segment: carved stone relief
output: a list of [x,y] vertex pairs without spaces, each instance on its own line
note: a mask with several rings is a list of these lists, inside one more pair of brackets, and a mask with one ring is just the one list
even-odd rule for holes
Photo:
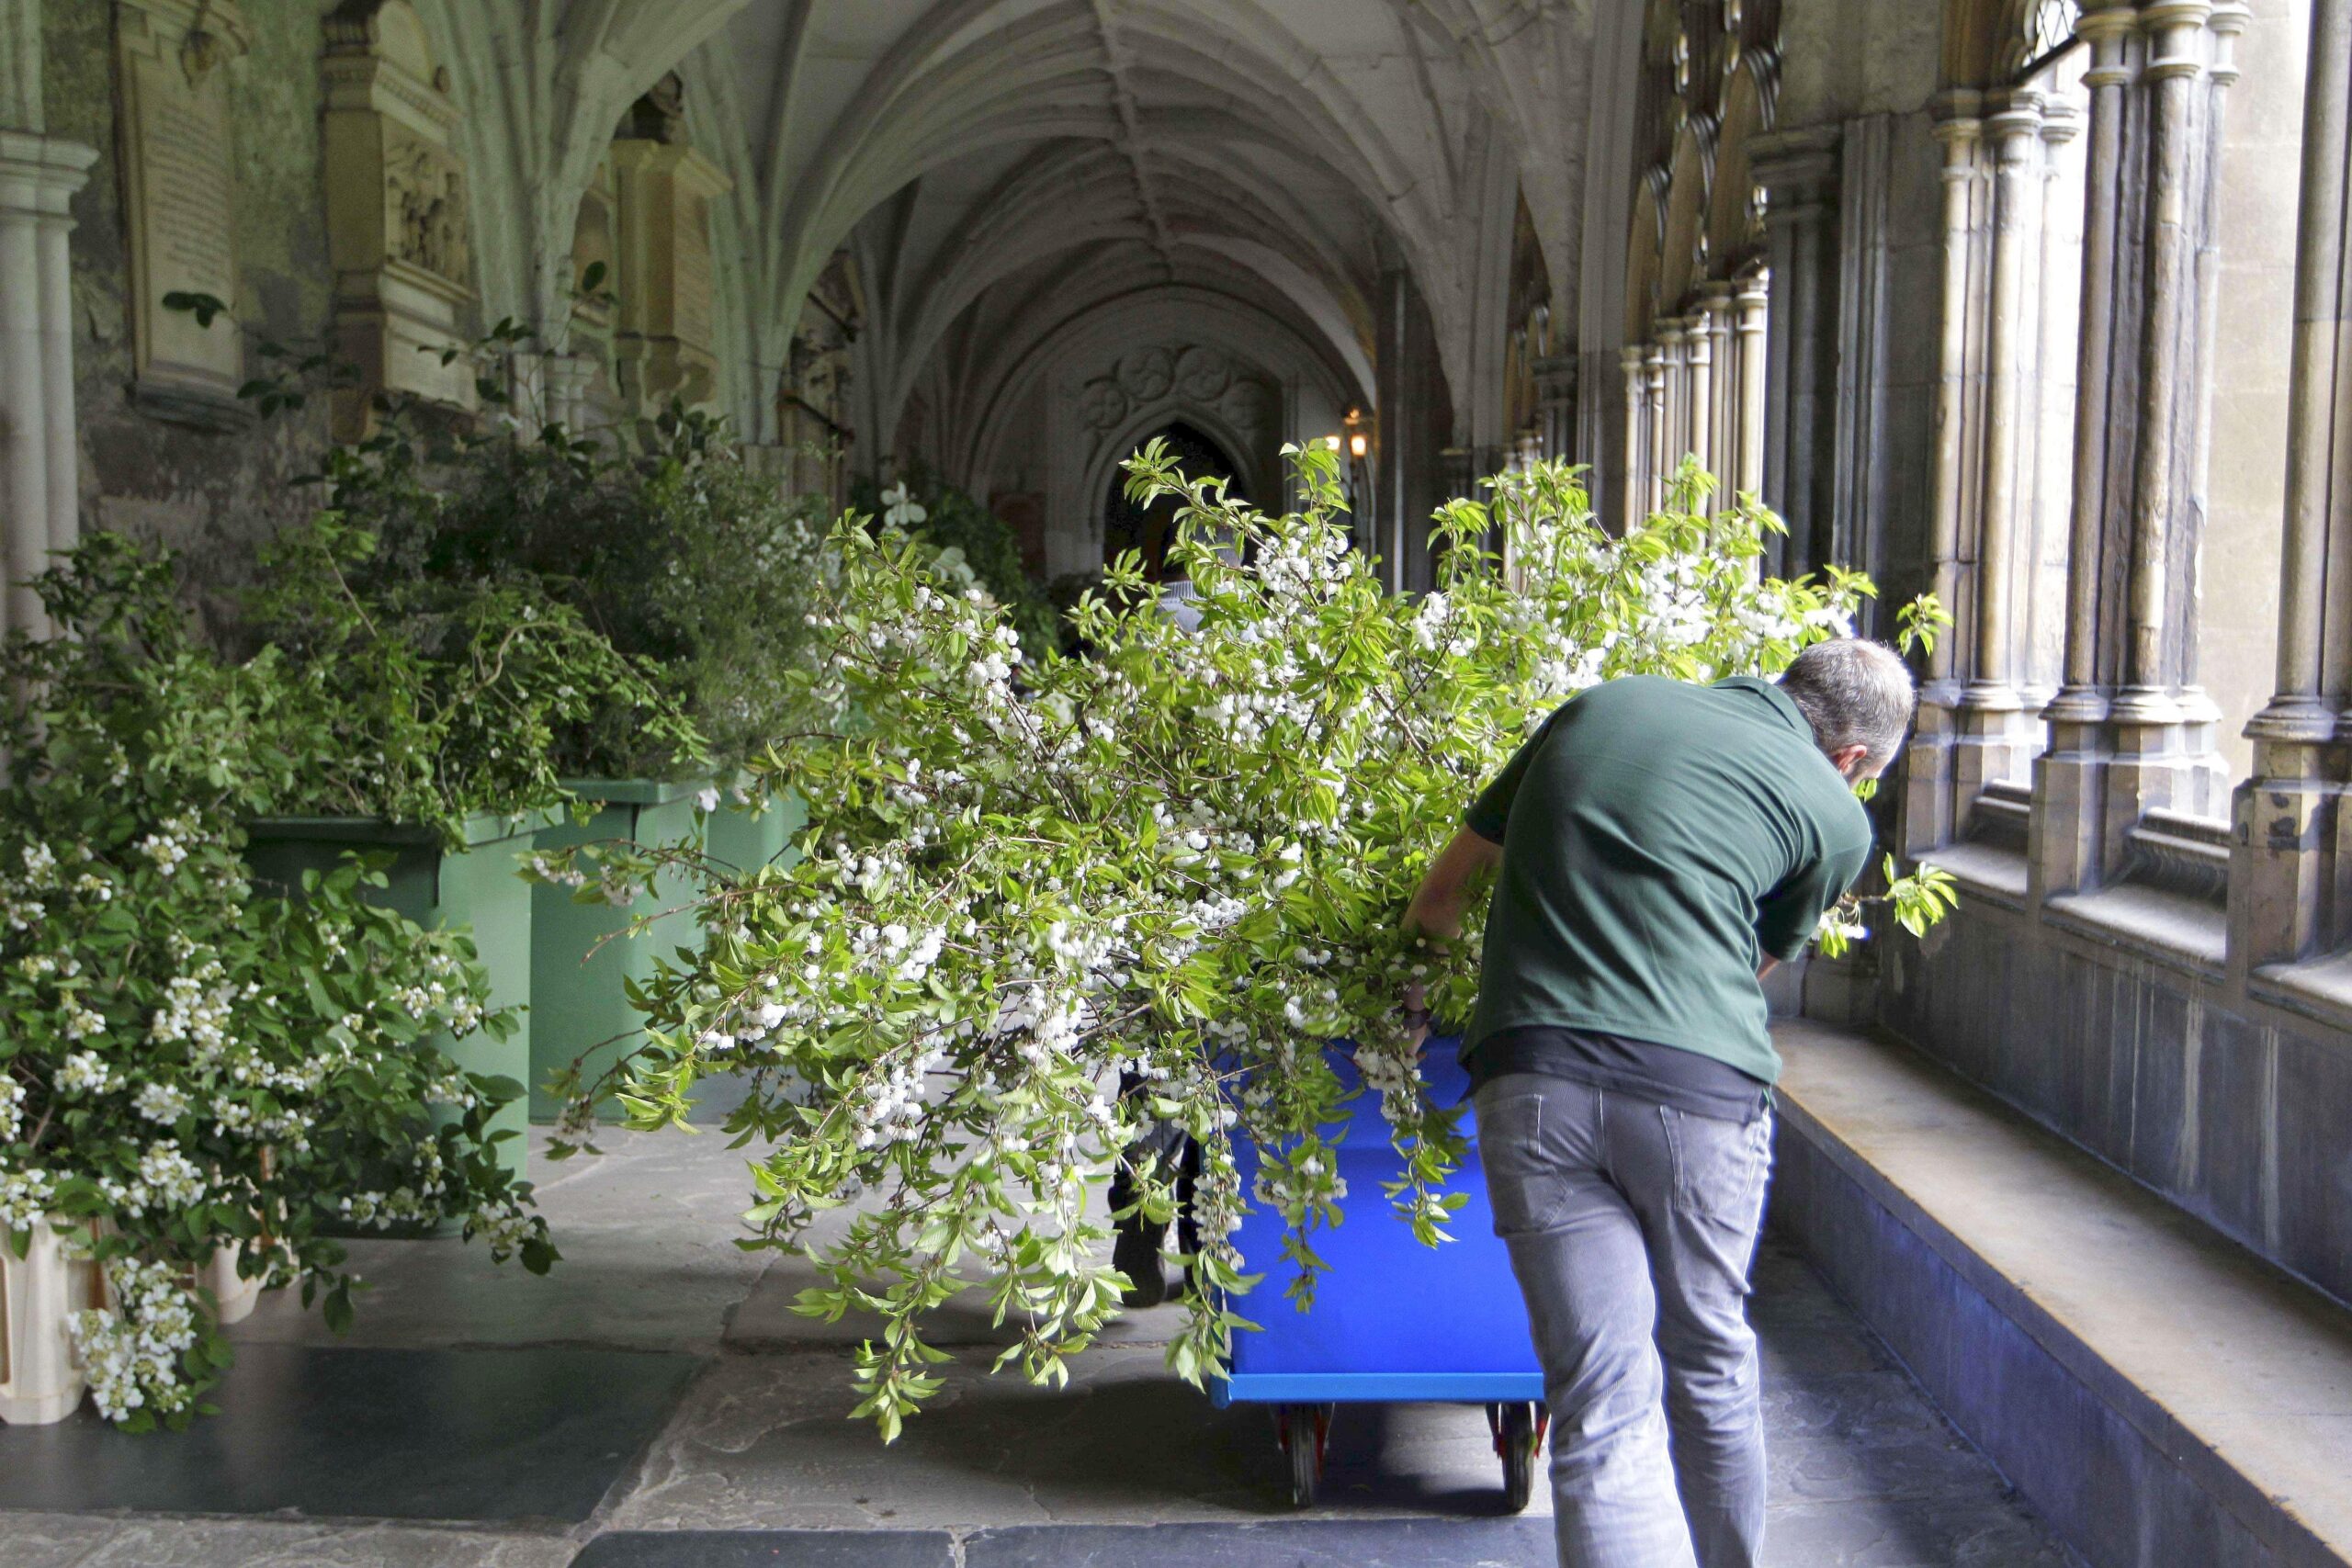
[[403,130],[387,136],[386,172],[387,226],[393,257],[436,275],[462,288],[470,279],[470,261],[466,220],[465,175],[457,156]]
[[1099,434],[1106,432],[1124,419],[1129,401],[1116,380],[1105,376],[1088,382],[1081,389],[1080,398],[1080,416],[1089,430]]
[[1187,397],[1209,402],[1223,394],[1231,379],[1233,370],[1225,357],[1212,350],[1196,345],[1184,349],[1176,361],[1178,384]]
[[1136,351],[1121,362],[1117,374],[1121,389],[1138,402],[1150,402],[1166,395],[1174,381],[1174,356],[1169,349],[1155,347]]
[[1252,435],[1265,426],[1274,402],[1268,389],[1260,378],[1219,351],[1201,344],[1149,345],[1126,351],[1105,372],[1081,382],[1076,391],[1077,410],[1092,452],[1135,412],[1174,399],[1216,414],[1231,425]]
[[324,125],[329,253],[335,276],[334,306],[336,345],[360,371],[358,386],[337,396],[336,425],[345,437],[365,431],[375,393],[406,394],[463,411],[475,407],[474,367],[464,354],[445,364],[442,353],[471,337],[473,296],[469,182],[453,134],[461,111],[450,95],[448,73],[435,61],[422,23],[407,0],[347,0],[324,20]]

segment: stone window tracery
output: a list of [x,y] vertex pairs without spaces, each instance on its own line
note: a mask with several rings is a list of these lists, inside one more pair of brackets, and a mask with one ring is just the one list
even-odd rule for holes
[[1627,524],[1665,502],[1672,476],[1687,456],[1719,479],[1717,497],[1765,489],[1764,412],[1768,390],[1766,239],[1758,182],[1751,175],[1748,144],[1771,128],[1781,18],[1777,0],[1663,0],[1650,13],[1636,121],[1643,162],[1631,228],[1626,345],[1622,360],[1625,486],[1620,521]]

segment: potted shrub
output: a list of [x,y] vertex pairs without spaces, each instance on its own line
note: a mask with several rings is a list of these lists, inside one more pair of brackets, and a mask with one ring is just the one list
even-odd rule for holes
[[[1130,493],[1182,502],[1175,546],[1197,591],[1200,627],[1187,633],[1159,609],[1133,555],[1073,615],[1089,657],[1033,660],[987,594],[962,592],[903,536],[840,528],[842,574],[823,605],[812,699],[864,718],[778,755],[810,804],[805,861],[757,878],[705,877],[701,947],[648,994],[648,1040],[614,1087],[637,1127],[680,1122],[706,1075],[751,1072],[755,1089],[727,1126],[763,1145],[751,1167],[761,1240],[812,1252],[824,1280],[801,1303],[815,1316],[871,1310],[885,1321],[854,1364],[860,1406],[888,1435],[937,1387],[924,1316],[956,1293],[978,1291],[1019,1335],[1003,1359],[1047,1380],[1116,1313],[1125,1280],[1109,1266],[1089,1191],[1150,1122],[1179,1122],[1199,1143],[1197,1292],[1169,1359],[1196,1382],[1224,1357],[1250,1273],[1232,1239],[1249,1205],[1276,1210],[1311,1296],[1317,1234],[1344,1201],[1329,1137],[1350,1115],[1383,1117],[1407,1173],[1386,1201],[1424,1242],[1441,1241],[1451,1213],[1442,1181],[1462,1151],[1453,1109],[1430,1102],[1399,998],[1418,984],[1442,1017],[1467,1013],[1480,932],[1442,948],[1402,937],[1401,911],[1464,803],[1555,705],[1603,679],[1644,671],[1698,680],[1781,668],[1805,643],[1841,631],[1871,585],[1854,574],[1779,582],[1755,570],[1771,517],[1749,499],[1703,514],[1702,476],[1685,474],[1668,511],[1620,539],[1598,525],[1572,468],[1544,464],[1493,479],[1491,503],[1452,502],[1436,522],[1441,589],[1414,600],[1384,592],[1375,563],[1351,550],[1333,455],[1295,453],[1304,511],[1270,518],[1177,474],[1158,448],[1132,461]],[[860,1185],[890,1195],[828,1243],[806,1244],[808,1224]],[[1942,887],[1930,874],[1893,889],[1900,917],[1922,923],[1941,911]],[[1323,1044],[1348,1040],[1367,1094],[1351,1106]],[[1165,1177],[1146,1166],[1139,1201],[1157,1215],[1173,1202]],[[1259,1183],[1241,1189],[1236,1143],[1257,1145]]]
[[[532,1001],[534,889],[519,879],[519,864],[541,829],[564,819],[575,798],[561,780],[565,739],[589,725],[630,726],[648,747],[695,757],[702,742],[647,664],[618,653],[604,635],[526,574],[477,578],[418,574],[401,550],[408,534],[447,506],[414,442],[393,431],[360,446],[331,452],[326,476],[334,506],[273,541],[263,553],[265,587],[253,601],[254,626],[282,654],[320,745],[303,759],[274,812],[249,824],[254,874],[284,893],[355,847],[390,856],[384,897],[390,906],[427,927],[471,929],[498,1007],[526,1010]],[[529,1013],[509,1035],[465,1049],[466,1066],[528,1083],[535,1077]],[[528,1110],[521,1100],[501,1111],[501,1126],[520,1133]],[[502,1156],[519,1172],[526,1146],[519,1137],[502,1145]]]
[[222,660],[188,637],[165,559],[98,534],[37,584],[59,634],[46,642],[12,635],[0,660],[12,784],[0,800],[0,1262],[12,1311],[10,1331],[52,1375],[18,1416],[58,1417],[79,1398],[54,1355],[63,1342],[107,1416],[132,1427],[186,1420],[230,1355],[218,1329],[229,1300],[263,1281],[299,1282],[337,1326],[349,1318],[353,1283],[333,1229],[449,1223],[538,1270],[556,1258],[495,1125],[523,1087],[510,1077],[469,1069],[478,1042],[512,1038],[518,1019],[492,1003],[488,975],[463,932],[426,931],[384,905],[386,860],[345,860],[304,874],[293,897],[254,886],[247,873],[243,823],[298,795],[318,753],[346,738],[326,723],[313,682],[274,648],[241,663]]
[[[802,727],[786,677],[808,641],[809,593],[825,573],[823,529],[772,481],[745,467],[717,420],[674,407],[649,424],[642,446],[626,448],[549,426],[453,440],[418,464],[416,444],[382,444],[368,463],[345,462],[335,488],[341,515],[374,538],[374,550],[340,572],[351,604],[412,623],[419,607],[509,594],[559,607],[629,662],[644,682],[570,678],[563,684],[587,702],[550,715],[541,737],[548,776],[582,807],[568,818],[523,825],[542,852],[589,843],[696,845],[733,866],[775,859],[797,816],[788,798],[752,797],[739,781],[741,761]],[[532,1115],[551,1121],[561,1100],[547,1092],[549,1077],[605,1059],[639,1025],[628,987],[649,980],[655,957],[691,934],[692,919],[669,908],[684,886],[577,888],[544,880],[530,896]]]

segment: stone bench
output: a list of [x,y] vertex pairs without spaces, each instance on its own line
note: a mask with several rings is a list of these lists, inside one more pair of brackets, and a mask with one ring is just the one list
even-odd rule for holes
[[2256,1258],[2132,1180],[1905,1046],[1801,1020],[1774,1029],[1788,1066],[1781,1089],[1771,1218],[1905,1362],[1948,1415],[2094,1568],[2309,1568],[2352,1563],[2352,1312]]

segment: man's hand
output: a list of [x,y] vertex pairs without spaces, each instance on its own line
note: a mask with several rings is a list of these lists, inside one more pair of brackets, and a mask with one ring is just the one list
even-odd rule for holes
[[1500,863],[1502,847],[1466,828],[1458,830],[1435,858],[1406,911],[1403,921],[1405,931],[1449,941],[1456,936],[1469,904],[1472,887],[1478,874]]
[[[1465,828],[1459,830],[1436,857],[1407,909],[1402,921],[1406,933],[1447,942],[1457,936],[1477,876],[1500,863],[1501,847]],[[1399,1000],[1405,1024],[1412,1047],[1418,1052],[1431,1030],[1424,984],[1418,979],[1407,982]]]
[[1402,990],[1401,1010],[1410,1046],[1417,1052],[1422,1047],[1430,1032],[1430,1018],[1426,1003],[1426,987],[1421,981],[1408,981]]

